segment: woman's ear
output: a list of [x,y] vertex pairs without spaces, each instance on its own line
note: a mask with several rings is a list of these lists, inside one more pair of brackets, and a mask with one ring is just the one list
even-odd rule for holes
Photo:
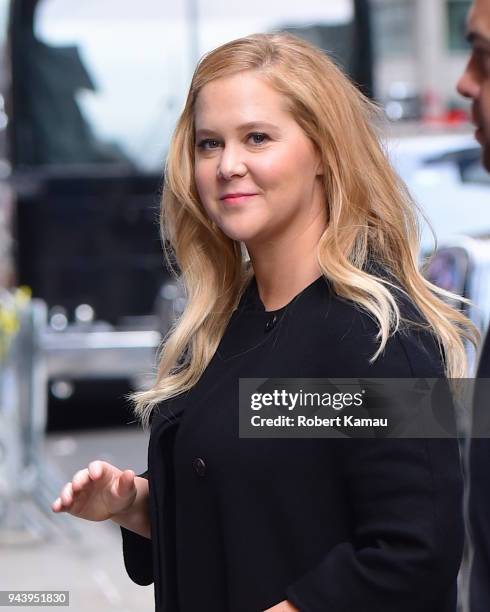
[[317,163],[316,170],[316,176],[323,176],[324,172],[323,168],[323,164],[321,159],[319,159]]
[[324,174],[323,163],[322,157],[317,145],[315,143],[315,152],[316,164],[316,168],[315,173],[316,171],[316,176],[321,176]]

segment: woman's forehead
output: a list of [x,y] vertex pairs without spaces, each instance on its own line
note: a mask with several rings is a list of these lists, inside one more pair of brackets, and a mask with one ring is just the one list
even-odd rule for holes
[[255,75],[239,73],[241,74],[216,79],[205,84],[197,96],[194,108],[194,117],[196,130],[208,126],[204,124],[217,122],[221,123],[225,120],[240,125],[252,122],[266,122],[274,124],[281,120],[288,120],[289,110],[289,100],[282,94],[277,91],[263,79]]

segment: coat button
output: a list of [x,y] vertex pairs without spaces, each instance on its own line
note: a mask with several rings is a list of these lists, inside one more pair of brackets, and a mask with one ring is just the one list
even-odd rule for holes
[[274,315],[270,318],[269,318],[267,322],[266,321],[265,330],[266,332],[270,331],[276,325],[277,321],[277,317],[278,316]]
[[193,467],[195,472],[201,477],[205,475],[206,471],[206,464],[205,462],[202,458],[198,457],[193,459]]

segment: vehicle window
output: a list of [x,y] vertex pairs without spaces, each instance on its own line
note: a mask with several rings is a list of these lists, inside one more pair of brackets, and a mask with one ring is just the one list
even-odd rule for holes
[[441,163],[448,162],[453,163],[458,170],[460,175],[461,182],[471,184],[471,183],[489,185],[490,183],[490,174],[485,169],[482,164],[481,157],[481,147],[475,143],[473,147],[448,152],[425,160],[426,165],[432,165],[436,166]]
[[490,185],[490,174],[485,169],[482,165],[480,161],[474,161],[462,170],[462,179],[463,183],[472,183],[477,184]]

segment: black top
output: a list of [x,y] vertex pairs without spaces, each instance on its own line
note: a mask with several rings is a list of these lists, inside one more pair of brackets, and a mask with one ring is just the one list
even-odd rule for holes
[[[191,391],[161,404],[153,419],[148,455],[152,541],[122,529],[126,570],[139,585],[154,582],[157,612],[258,612],[288,599],[304,612],[454,612],[456,608],[456,579],[462,552],[461,479],[458,449],[456,440],[358,439],[254,439],[238,437],[238,382],[240,377],[336,377],[443,377],[443,368],[436,344],[430,333],[412,328],[391,337],[382,356],[371,366],[368,361],[376,349],[377,325],[363,310],[335,295],[329,283],[320,277],[280,310],[266,312],[253,279],[228,326],[217,351],[201,379]],[[414,316],[415,309],[398,295],[403,316]]]

